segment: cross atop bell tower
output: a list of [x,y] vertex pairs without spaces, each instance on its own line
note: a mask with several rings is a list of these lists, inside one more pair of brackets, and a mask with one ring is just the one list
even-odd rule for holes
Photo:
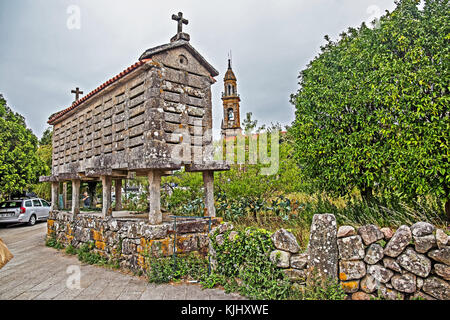
[[172,20],[177,21],[178,25],[177,26],[177,34],[171,39],[171,43],[172,42],[180,40],[190,41],[190,35],[182,31],[183,27],[183,24],[188,25],[189,21],[189,20],[183,18],[183,13],[179,11],[178,15],[172,15]]

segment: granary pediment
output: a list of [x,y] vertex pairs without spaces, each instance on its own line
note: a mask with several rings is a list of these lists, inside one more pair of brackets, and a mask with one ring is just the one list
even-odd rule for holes
[[[168,65],[175,64],[173,67],[182,67],[183,63],[179,60],[182,59],[182,51],[184,50],[190,54],[202,68],[205,71],[197,73],[203,74],[201,73],[207,72],[209,76],[215,77],[219,75],[219,72],[210,64],[206,60],[188,41],[182,40],[179,40],[163,45],[152,48],[145,51],[141,56],[139,60],[151,59],[155,61],[159,58],[164,60],[163,63]],[[192,67],[196,68],[194,64],[189,65],[191,66],[186,66],[187,68]],[[195,72],[195,70],[188,70],[192,72]]]

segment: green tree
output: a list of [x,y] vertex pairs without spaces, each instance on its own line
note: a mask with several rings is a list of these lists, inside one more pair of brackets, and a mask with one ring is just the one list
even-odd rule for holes
[[47,127],[43,134],[42,138],[39,141],[39,145],[41,146],[45,146],[52,145],[52,138],[53,132],[51,127]]
[[252,134],[257,125],[258,121],[259,120],[253,120],[252,117],[252,113],[250,112],[248,113],[246,113],[246,118],[243,120],[244,132],[247,136],[248,135]]
[[24,117],[19,114],[14,112],[8,107],[5,99],[0,94],[0,198],[5,198],[13,193],[22,192],[30,186],[30,184],[37,182],[38,178],[42,171],[42,164],[37,155],[38,139],[26,125]]
[[393,192],[411,199],[421,195],[433,195],[447,203],[445,208],[450,216],[448,144],[450,126],[448,106],[450,21],[448,0],[428,0],[421,11],[416,0],[403,0],[396,2],[396,9],[382,17],[376,27],[370,28],[363,24],[358,29],[350,28],[335,43],[325,36],[327,43],[321,47],[321,53],[300,74],[300,90],[291,98],[296,107],[296,117],[291,130],[296,140],[296,157],[308,177],[312,178],[318,189],[337,194],[347,194],[357,187],[364,198],[370,198],[373,192]]

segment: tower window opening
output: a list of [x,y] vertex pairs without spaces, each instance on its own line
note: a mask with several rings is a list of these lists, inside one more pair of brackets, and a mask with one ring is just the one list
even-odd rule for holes
[[228,120],[230,121],[234,121],[234,113],[233,109],[229,108],[231,109],[228,109]]

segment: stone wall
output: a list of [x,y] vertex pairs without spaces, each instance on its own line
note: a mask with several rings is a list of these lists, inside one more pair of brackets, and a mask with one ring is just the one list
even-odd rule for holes
[[[378,297],[391,300],[398,299],[404,300],[418,298],[429,300],[450,300],[450,237],[443,230],[437,229],[429,223],[419,222],[410,227],[402,226],[395,231],[389,228],[380,229],[374,225],[367,225],[356,229],[351,226],[341,226],[338,230],[335,216],[327,214],[314,216],[311,227],[310,240],[306,252],[301,252],[295,236],[287,230],[281,229],[275,232],[271,238],[275,248],[268,258],[286,273],[292,282],[303,282],[313,270],[321,275],[337,279],[350,299],[367,300]],[[215,237],[222,237],[227,230],[231,230],[232,226],[220,225]],[[210,254],[214,257],[214,251],[210,249]]]
[[450,300],[450,255],[449,236],[443,231],[426,222],[419,222],[411,226],[402,225],[394,232],[388,228],[379,229],[376,225],[368,225],[356,229],[350,226],[341,226],[337,233],[339,279],[345,291],[354,295],[354,298],[368,298],[372,295],[378,293],[388,299],[407,299],[420,297],[427,300]]
[[[147,267],[145,261],[145,256],[164,257],[171,256],[174,252],[174,245],[177,254],[184,254],[192,252],[198,252],[206,256],[208,249],[208,239],[209,223],[208,219],[192,220],[177,219],[176,234],[173,222],[168,222],[158,225],[150,225],[147,220],[128,218],[114,218],[110,217],[105,219],[94,214],[80,214],[74,219],[72,214],[58,211],[52,211],[49,216],[47,237],[55,237],[58,241],[66,246],[70,244],[79,249],[84,243],[91,243],[95,245],[93,251],[108,259],[119,259],[121,267],[135,271],[146,271]],[[212,218],[211,227],[217,226],[221,222],[221,218]]]
[[[272,234],[271,239],[276,249],[267,256],[294,282],[304,282],[311,270],[328,277],[337,279],[351,299],[370,299],[379,296],[386,299],[404,299],[421,298],[429,300],[450,300],[450,237],[443,231],[426,222],[419,222],[411,226],[401,226],[395,232],[389,228],[379,228],[373,224],[356,228],[349,226],[338,227],[334,215],[314,215],[311,227],[310,238],[307,250],[303,253],[294,235],[285,229],[281,229]],[[196,251],[204,255],[209,252],[214,269],[214,250],[210,244],[208,233],[208,220],[187,220],[177,221],[177,230],[176,235],[173,223],[167,222],[160,225],[151,225],[141,219],[109,218],[105,219],[92,214],[77,215],[74,221],[72,214],[56,211],[51,213],[48,222],[48,237],[55,237],[63,244],[78,247],[85,243],[95,243],[94,251],[105,257],[120,260],[121,267],[137,271],[146,271],[145,257],[149,255],[156,257],[172,256],[175,248],[178,255]],[[217,243],[225,233],[233,229],[232,225],[228,223],[222,224],[222,218],[213,218],[211,226],[212,230],[209,235],[215,235]]]

